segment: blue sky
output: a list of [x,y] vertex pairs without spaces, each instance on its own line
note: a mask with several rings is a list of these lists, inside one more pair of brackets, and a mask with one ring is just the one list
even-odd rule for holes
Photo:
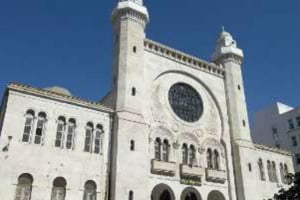
[[[250,0],[246,1],[236,0],[211,0],[207,1],[193,0],[189,1],[177,0],[147,0],[146,4],[149,10],[151,21],[147,28],[147,37],[204,59],[209,60],[214,48],[216,39],[223,25],[232,33],[238,44],[244,50],[245,58],[243,67],[244,79],[250,117],[252,117],[254,112],[276,101],[280,101],[295,106],[300,105],[299,95],[300,83],[299,75],[300,71],[300,0],[279,1],[269,0]],[[28,84],[41,88],[58,85],[68,88],[76,96],[93,100],[97,100],[109,90],[111,77],[110,72],[112,60],[112,28],[110,22],[110,14],[117,0],[8,0],[2,0],[0,6],[0,90],[2,94],[7,83],[13,81]]]

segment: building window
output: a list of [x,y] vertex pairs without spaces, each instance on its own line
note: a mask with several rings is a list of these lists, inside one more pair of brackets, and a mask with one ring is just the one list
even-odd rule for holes
[[34,140],[34,144],[39,144],[43,143],[43,138],[45,126],[46,118],[46,114],[44,112],[40,112],[38,115],[37,127],[36,128]]
[[300,126],[300,116],[298,116],[296,117],[297,125],[299,128]]
[[74,143],[75,131],[76,123],[75,119],[70,119],[68,123],[68,129],[66,139],[66,149],[73,149],[74,147]]
[[97,187],[95,182],[90,180],[86,182],[84,186],[84,191],[83,200],[96,200],[97,193],[96,190]]
[[86,128],[85,140],[84,151],[87,152],[92,152],[92,148],[93,134],[93,124],[90,122],[88,122]]
[[64,117],[60,116],[58,119],[57,125],[57,129],[55,143],[55,147],[57,147],[62,148],[63,146],[63,141],[65,129],[66,123],[66,121]]
[[251,163],[248,163],[248,168],[249,172],[252,172],[252,167]]
[[300,165],[300,154],[298,152],[296,155],[295,153],[296,164],[299,165]]
[[131,91],[131,95],[134,96],[136,96],[136,88],[134,87],[132,87]]
[[285,177],[284,168],[282,163],[280,163],[280,175],[282,183],[285,183]]
[[23,174],[19,176],[15,194],[15,200],[29,200],[31,199],[31,195],[33,179],[31,175],[29,174]]
[[294,136],[291,137],[292,143],[293,146],[297,146],[298,145],[297,138]]
[[135,46],[133,46],[133,52],[136,53],[137,51],[137,47]]
[[163,161],[167,162],[169,161],[169,157],[170,147],[168,140],[165,139],[163,142],[163,149],[162,154],[163,152],[162,159]]
[[219,152],[216,150],[214,150],[213,157],[213,168],[219,170],[220,169],[219,158],[220,160],[219,156]]
[[265,175],[264,166],[261,158],[260,160],[259,158],[258,163],[259,171],[260,175],[260,179],[263,181],[265,181],[266,180]]
[[130,151],[134,151],[135,149],[135,142],[136,141],[132,140],[130,142]]
[[100,124],[99,123],[96,127],[95,139],[94,144],[94,153],[98,154],[100,153],[101,155],[103,148],[103,141],[104,133],[103,126]]
[[182,163],[186,165],[188,164],[188,148],[187,144],[184,143],[182,146]]
[[212,150],[209,148],[207,151],[207,168],[213,169],[211,168],[213,168],[212,155]]
[[267,164],[267,169],[268,173],[269,181],[273,182],[272,169],[271,163],[268,159]]
[[134,199],[134,195],[133,197],[134,194],[133,191],[130,191],[129,194],[128,200],[133,200]]
[[295,127],[292,119],[289,119],[288,122],[289,129],[294,129]]
[[273,182],[278,182],[277,172],[276,167],[276,165],[274,161],[272,161],[272,170]]
[[284,170],[283,168],[284,172],[284,183],[287,184],[288,184],[288,177],[287,177],[289,173],[289,172],[288,168],[286,164],[284,164]]
[[196,164],[196,150],[194,145],[190,145],[189,156],[189,165],[192,166]]
[[33,129],[33,125],[34,119],[35,114],[33,110],[29,110],[26,112],[26,116],[24,130],[22,140],[22,142],[30,142],[31,138],[31,134]]
[[53,184],[51,196],[51,200],[65,200],[66,192],[66,184],[67,186],[66,180],[62,177],[57,177],[53,182]]
[[155,143],[155,159],[157,160],[161,160],[161,148],[162,144],[161,143],[161,139],[160,138],[156,138]]

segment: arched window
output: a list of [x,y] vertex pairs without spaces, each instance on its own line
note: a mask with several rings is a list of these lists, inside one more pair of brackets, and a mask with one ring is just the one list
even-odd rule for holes
[[280,163],[280,172],[281,180],[284,184],[285,181],[284,168],[282,163]]
[[268,159],[267,163],[267,167],[269,179],[272,183],[273,182],[272,169],[271,163]]
[[213,168],[212,155],[212,150],[209,148],[207,151],[207,167],[211,169]]
[[38,118],[37,125],[35,133],[34,142],[35,144],[39,144],[43,143],[43,139],[45,126],[46,118],[46,114],[44,112],[40,112],[38,115]]
[[97,187],[95,182],[90,180],[86,182],[84,186],[84,193],[83,200],[96,200],[97,193],[96,191]]
[[92,152],[92,148],[93,134],[93,125],[90,121],[88,124],[87,122],[86,131],[85,141],[84,150],[86,152]]
[[64,135],[65,129],[66,121],[64,117],[60,116],[58,119],[57,124],[57,129],[55,141],[55,147],[59,147],[62,148],[63,146]]
[[189,165],[193,166],[194,164],[195,166],[196,160],[196,150],[194,145],[190,145],[189,154]]
[[62,177],[57,177],[53,182],[53,184],[51,196],[51,200],[65,200],[66,192],[66,184],[67,186],[66,180]]
[[17,188],[16,186],[15,200],[29,200],[31,199],[31,195],[33,179],[31,175],[29,174],[23,174],[19,176],[18,181]]
[[135,149],[135,142],[136,141],[132,140],[130,142],[130,151],[134,151]]
[[187,144],[184,143],[182,146],[182,163],[187,165],[188,163],[188,148]]
[[265,179],[265,175],[263,163],[261,158],[260,160],[259,158],[258,163],[259,171],[260,175],[260,179],[264,181]]
[[161,139],[160,138],[156,138],[155,143],[155,159],[157,160],[161,160],[161,145],[162,147],[161,143]]
[[66,149],[73,149],[74,147],[74,143],[75,131],[76,123],[75,118],[74,120],[73,118],[69,120],[68,123],[68,129],[66,139]]
[[274,161],[272,161],[272,168],[273,180],[274,182],[278,182],[277,172],[276,167],[276,165]]
[[26,116],[24,130],[22,140],[22,142],[30,142],[30,140],[33,128],[33,123],[35,114],[33,110],[29,110],[26,112]]
[[285,163],[284,166],[284,182],[282,183],[288,184],[288,178],[287,177],[289,173],[288,167]]
[[168,162],[169,160],[169,154],[170,148],[168,140],[165,139],[163,142],[163,156],[162,154],[163,161]]
[[219,170],[220,169],[219,156],[219,152],[216,150],[214,150],[213,157],[213,168]]
[[129,195],[128,200],[133,200],[134,199],[134,195],[133,197],[134,194],[133,191],[129,191]]
[[103,126],[99,124],[96,127],[95,137],[94,146],[94,153],[98,154],[101,153],[102,153],[103,145],[103,136],[104,138],[103,133],[104,133],[103,129]]

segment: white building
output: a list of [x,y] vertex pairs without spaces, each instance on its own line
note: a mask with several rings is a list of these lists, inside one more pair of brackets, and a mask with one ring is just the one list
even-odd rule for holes
[[286,149],[294,154],[294,166],[296,172],[300,172],[300,108],[294,108],[284,104],[278,102],[260,111],[255,114],[255,120],[253,132],[253,137],[254,141],[272,146],[279,148]]
[[287,187],[285,174],[294,171],[290,152],[255,144],[251,140],[241,69],[243,52],[229,33],[221,31],[211,63],[145,38],[145,29],[150,17],[142,0],[120,0],[112,14],[112,21],[115,35],[114,47],[113,82],[111,90],[100,102],[90,102],[73,97],[66,89],[56,87],[45,89],[39,89],[14,83],[8,85],[1,108],[0,198],[6,200],[105,200],[225,200],[262,200],[271,198],[281,187]]

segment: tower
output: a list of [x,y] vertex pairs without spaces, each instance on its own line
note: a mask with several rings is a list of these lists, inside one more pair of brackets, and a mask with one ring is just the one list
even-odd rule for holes
[[226,76],[225,81],[225,85],[227,104],[228,111],[231,128],[231,133],[233,141],[240,141],[238,140],[247,141],[252,141],[251,139],[249,126],[247,109],[245,96],[243,84],[243,80],[241,67],[244,56],[242,50],[237,47],[237,44],[230,33],[227,32],[223,29],[218,39],[215,51],[212,57],[213,61],[218,65],[221,65],[225,70]]
[[113,125],[112,148],[111,178],[110,189],[110,199],[148,199],[147,180],[150,162],[147,158],[148,148],[147,126],[145,123],[141,108],[144,101],[144,90],[143,85],[144,67],[144,52],[145,30],[149,18],[147,10],[144,6],[142,0],[120,0],[112,14],[112,22],[114,30],[114,51],[113,76],[112,99],[116,112]]

